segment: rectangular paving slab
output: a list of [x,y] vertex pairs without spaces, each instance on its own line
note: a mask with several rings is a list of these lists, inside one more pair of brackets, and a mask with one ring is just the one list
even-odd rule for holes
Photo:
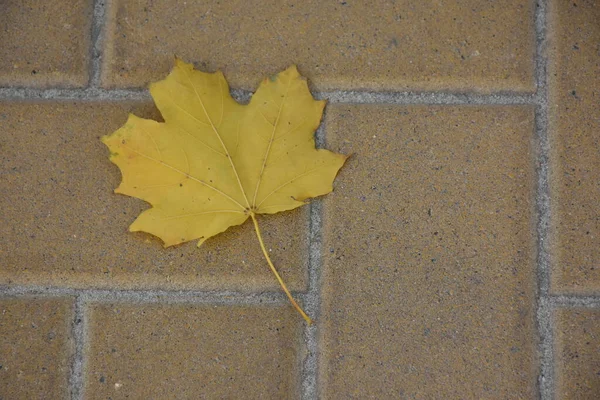
[[[4,174],[0,183],[2,212],[0,220],[0,284],[52,285],[69,287],[171,289],[279,290],[278,284],[263,256],[251,222],[230,229],[221,235],[210,239],[199,249],[194,242],[164,249],[160,240],[148,234],[128,232],[128,227],[148,204],[140,200],[112,193],[121,180],[119,169],[109,161],[109,151],[100,141],[101,136],[111,133],[125,122],[129,111],[146,118],[161,118],[150,104],[83,102],[78,103],[56,102],[28,103],[0,103],[0,119],[3,128],[0,167]],[[275,264],[292,290],[304,289],[306,280],[308,207],[259,219],[265,242]]]
[[556,313],[556,329],[555,333],[556,355],[557,399],[587,399],[592,400],[597,399],[600,392],[600,312],[596,310],[576,308],[578,309],[559,309]]
[[69,381],[71,362],[74,350],[74,345],[71,335],[71,325],[73,321],[73,307],[71,299],[57,298],[4,298],[0,299],[0,399],[69,399]]
[[85,399],[218,399],[294,399],[299,379],[300,320],[290,307],[139,304],[115,304],[92,304],[89,309],[89,344],[86,350]]
[[146,1],[116,0],[108,3],[103,84],[108,87],[141,86],[161,78],[172,68],[174,54],[207,70],[222,69],[232,86],[253,90],[258,82],[268,74],[274,74],[295,63],[318,89],[434,90],[489,91],[534,91],[533,69],[534,65],[533,1],[508,0],[501,3],[472,0],[441,4],[430,1],[418,2],[406,0],[391,2],[331,1],[224,1],[184,2],[175,7],[171,1]]
[[91,34],[92,2],[85,0],[56,0],[49,2],[41,2],[34,0],[11,0],[1,2],[0,9],[0,25],[1,29],[0,50],[0,86],[53,87],[57,86],[78,87],[84,86],[88,80],[89,49]]
[[552,44],[552,61],[550,65],[550,131],[552,146],[552,198],[554,267],[552,271],[552,287],[554,291],[565,293],[600,293],[600,96],[598,79],[600,60],[600,3],[592,1],[553,1],[551,10]]
[[325,200],[324,214],[322,348],[320,367],[324,399],[364,398],[534,398],[536,375],[534,285],[535,273],[532,219],[534,187],[531,144],[533,136],[533,107],[331,105],[327,114],[327,145],[332,150],[352,155],[337,180],[334,193]]

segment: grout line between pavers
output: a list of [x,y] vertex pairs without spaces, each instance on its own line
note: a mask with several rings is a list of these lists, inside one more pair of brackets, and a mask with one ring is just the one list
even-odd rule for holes
[[[304,336],[306,351],[305,357],[302,364],[301,377],[301,394],[300,398],[303,400],[314,400],[318,399],[318,364],[319,360],[318,327],[321,323],[320,319],[321,297],[322,245],[322,203],[319,198],[311,202],[310,207],[309,242],[308,271],[308,289],[304,301],[304,305],[308,314],[314,319],[315,323],[311,326],[305,325]],[[324,147],[325,134],[325,122],[323,121],[315,134],[316,147],[320,148]]]
[[[71,400],[84,400],[84,359],[85,339],[87,336],[87,327],[85,311],[86,306],[83,291],[76,292],[75,298],[72,334],[74,345],[74,351],[72,364],[69,379],[69,389],[71,396]],[[90,46],[89,78],[88,85],[89,88],[96,88],[100,85],[103,50],[103,39],[104,27],[106,23],[105,12],[106,14],[105,0],[93,0]],[[59,93],[42,93],[46,96],[49,100]],[[27,91],[23,94],[30,94]]]
[[587,296],[565,295],[552,295],[548,298],[553,309],[560,308],[574,307],[589,308],[600,308],[600,296]]
[[499,93],[486,95],[473,93],[429,92],[382,92],[360,91],[345,91],[333,91],[315,92],[314,94],[317,99],[326,99],[332,103],[386,104],[413,104],[436,105],[444,105],[448,104],[455,105],[467,104],[472,105],[514,105],[535,104],[536,98],[535,94],[505,93]]
[[74,352],[71,367],[69,381],[69,387],[71,395],[71,400],[83,400],[84,372],[84,354],[86,331],[86,319],[84,310],[85,306],[82,295],[75,296],[74,309],[74,313],[72,323],[72,331],[71,333],[74,344]]
[[[539,96],[532,94],[489,94],[429,92],[382,92],[360,91],[328,91],[318,92],[314,91],[313,96],[317,99],[326,99],[331,103],[384,104],[403,104],[410,105],[414,104],[431,105],[536,105],[539,101]],[[57,88],[45,89],[0,87],[0,100],[85,100],[90,101],[131,100],[135,101],[150,100],[150,95],[147,89],[104,89],[96,87],[99,82],[92,80],[90,88],[82,89],[65,89]],[[252,95],[252,91],[240,90],[232,90],[232,96],[242,102],[247,101]],[[92,68],[94,76],[100,77],[100,65]],[[99,58],[94,59],[99,63]]]
[[[284,294],[276,292],[245,293],[230,291],[207,291],[185,290],[130,290],[108,289],[81,289],[29,286],[0,286],[0,297],[35,296],[45,297],[74,296],[88,302],[121,302],[144,303],[172,303],[224,305],[238,304],[243,305],[254,305],[265,304],[278,305],[287,304],[287,299]],[[306,293],[294,293],[295,297],[302,301],[306,298]]]
[[537,258],[536,262],[537,270],[537,307],[536,314],[538,337],[538,349],[540,356],[540,361],[538,381],[539,399],[544,400],[552,400],[554,396],[554,358],[552,301],[549,297],[550,279],[550,252],[549,233],[551,218],[549,178],[549,161],[550,147],[548,135],[549,125],[548,115],[547,48],[547,5],[546,0],[539,0],[534,3],[535,9],[535,32],[536,46],[535,71],[537,91],[536,96],[535,122],[536,162],[536,214]]
[[105,2],[108,0],[94,0],[93,3],[92,26],[91,37],[91,44],[89,74],[89,86],[94,89],[100,85],[102,64],[104,36],[106,21],[106,7]]
[[144,89],[111,89],[109,90],[92,87],[85,89],[63,89],[59,88],[45,89],[41,90],[32,88],[0,88],[0,100],[44,100],[63,101],[67,100],[96,101],[111,101],[128,100],[137,101],[148,100],[151,98],[149,92]]

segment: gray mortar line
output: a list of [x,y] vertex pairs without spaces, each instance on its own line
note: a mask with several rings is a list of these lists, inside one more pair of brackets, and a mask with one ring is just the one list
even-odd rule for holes
[[102,60],[103,54],[104,36],[106,21],[106,0],[94,0],[93,5],[92,23],[91,32],[91,46],[89,72],[89,86],[94,89],[100,85],[101,78]]
[[600,308],[600,296],[586,296],[564,295],[553,295],[549,297],[550,304],[554,308],[578,307],[581,308]]
[[69,379],[69,386],[71,394],[71,400],[83,400],[84,374],[84,353],[86,333],[86,327],[85,304],[82,296],[75,296],[74,311],[71,333],[74,344],[74,353],[72,357],[71,367]]
[[536,98],[534,94],[510,93],[498,93],[486,95],[482,94],[470,93],[434,92],[384,92],[362,91],[340,91],[335,91],[315,92],[316,99],[326,99],[332,103],[386,104],[422,104],[433,105],[438,104],[442,105],[447,104],[508,105],[535,104]]
[[[159,303],[176,304],[180,303],[193,304],[230,305],[234,304],[247,305],[278,305],[287,304],[287,299],[284,294],[276,292],[244,293],[231,291],[207,291],[185,290],[146,290],[84,289],[32,286],[0,286],[0,297],[19,297],[23,296],[50,297],[64,297],[73,296],[83,299],[87,302],[106,302]],[[295,297],[303,301],[306,294],[300,293],[294,293]]]
[[149,92],[144,89],[111,89],[111,90],[95,88],[81,89],[63,89],[59,88],[45,89],[23,88],[0,88],[0,100],[71,100],[94,101],[111,101],[126,100],[139,101],[151,99]]
[[[324,92],[311,92],[316,99],[326,99],[331,103],[382,104],[395,104],[452,105],[529,105],[538,103],[539,97],[533,94],[491,94],[487,95],[470,93],[411,92],[383,92],[361,91],[328,91]],[[78,100],[99,101],[122,100],[142,101],[152,99],[147,89],[103,89],[95,87],[83,89],[67,89],[55,88],[45,89],[0,87],[0,100]],[[253,92],[245,90],[232,90],[232,95],[237,101],[248,102]]]
[[[320,319],[321,295],[320,291],[321,287],[322,255],[322,204],[321,200],[317,199],[311,202],[310,207],[309,242],[308,283],[308,290],[303,303],[307,313],[315,321],[311,327],[305,324],[304,337],[306,349],[305,357],[302,363],[301,372],[301,400],[314,400],[318,399],[318,355],[319,348],[318,343],[318,328],[321,323]],[[324,147],[325,135],[325,122],[323,121],[315,135],[316,148],[320,148]]]
[[535,71],[537,91],[536,96],[535,122],[537,186],[536,190],[537,276],[537,310],[536,314],[538,335],[539,335],[538,349],[540,356],[540,366],[538,380],[539,399],[544,400],[552,400],[554,396],[554,364],[552,301],[549,299],[550,271],[549,233],[551,218],[549,176],[549,161],[550,145],[548,135],[548,100],[547,73],[548,63],[546,49],[547,44],[546,37],[547,5],[545,0],[539,0],[534,3],[535,11],[535,32],[536,46]]
[[540,365],[540,369],[538,379],[538,388],[539,392],[538,397],[542,400],[552,400],[554,395],[553,357],[554,359],[553,344],[553,311],[552,302],[546,297],[540,297],[538,300],[537,314],[539,342],[538,347]]

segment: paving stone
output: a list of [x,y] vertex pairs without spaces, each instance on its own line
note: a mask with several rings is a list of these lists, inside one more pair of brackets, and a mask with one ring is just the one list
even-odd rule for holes
[[0,23],[2,34],[0,42],[0,86],[22,86],[37,87],[60,86],[84,86],[88,79],[89,50],[91,34],[91,2],[84,0],[57,0],[50,2],[41,2],[34,0],[9,0],[1,2]]
[[380,2],[375,6],[370,2],[348,1],[226,1],[184,2],[175,7],[168,1],[146,1],[118,0],[109,4],[103,83],[107,86],[143,86],[166,75],[172,66],[174,54],[207,70],[222,69],[232,86],[253,90],[263,77],[280,71],[295,63],[318,89],[433,90],[492,91],[533,91],[534,41],[533,19],[534,1],[509,0],[500,3],[471,0],[444,4],[412,1]]
[[534,289],[535,285],[532,164],[533,112],[532,107],[419,106],[331,105],[326,118],[328,149],[353,155],[339,175],[333,195],[325,199],[324,216],[322,338],[324,349],[320,365],[324,398],[490,398],[534,398],[536,382]]
[[552,289],[557,292],[586,293],[600,293],[600,178],[600,138],[598,134],[600,130],[600,83],[598,76],[600,61],[598,46],[600,39],[600,2],[574,0],[567,2],[553,1],[551,24],[553,31],[553,61],[550,65],[551,110],[552,172],[552,179],[553,253],[555,262],[552,274]]
[[90,339],[85,376],[85,392],[88,399],[157,398],[174,398],[181,399],[216,398],[275,399],[294,398],[298,388],[298,361],[301,332],[301,320],[290,307],[270,307],[190,305],[165,305],[151,304],[141,305],[110,304],[92,306],[90,316]]
[[557,381],[556,391],[559,399],[583,399],[596,400],[600,391],[600,311],[587,309],[561,309],[556,312],[557,327],[555,336],[557,365],[556,371]]
[[[194,242],[164,249],[161,241],[146,233],[128,233],[128,227],[142,210],[148,207],[144,201],[112,193],[121,180],[119,169],[108,161],[108,150],[98,138],[115,130],[126,121],[128,110],[146,118],[158,118],[157,111],[148,104],[84,102],[80,103],[6,103],[0,105],[0,120],[3,128],[0,189],[3,193],[0,202],[3,211],[0,218],[0,283],[92,287],[254,290],[280,290],[262,254],[251,223],[232,228],[220,236],[210,239],[199,249]],[[266,245],[272,252],[273,261],[288,284],[295,290],[304,289],[306,283],[308,206],[296,211],[259,218]]]
[[68,381],[70,372],[70,359],[73,353],[73,343],[70,336],[72,317],[72,302],[66,299],[2,298],[0,304],[0,399],[69,399]]

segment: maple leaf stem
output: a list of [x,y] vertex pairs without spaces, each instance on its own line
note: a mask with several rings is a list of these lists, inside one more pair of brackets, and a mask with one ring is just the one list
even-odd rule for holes
[[306,322],[310,325],[312,324],[311,318],[305,313],[292,296],[290,292],[275,268],[273,264],[265,247],[259,227],[257,220],[254,213],[251,213],[250,215],[252,219],[259,242],[263,253],[269,265],[271,270],[274,274],[282,288],[285,293],[295,309],[299,312]]

